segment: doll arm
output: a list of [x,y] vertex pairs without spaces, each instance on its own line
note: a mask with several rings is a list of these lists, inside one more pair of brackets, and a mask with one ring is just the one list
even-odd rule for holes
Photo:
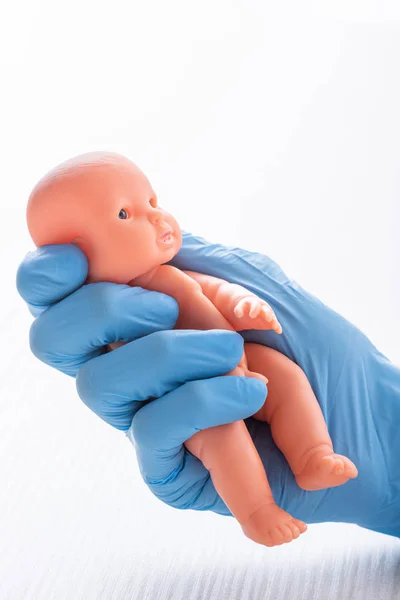
[[192,271],[183,271],[200,284],[203,294],[209,299],[236,331],[248,329],[268,330],[272,329],[277,333],[282,333],[282,328],[274,312],[269,304],[245,288],[239,285],[230,283],[222,279]]

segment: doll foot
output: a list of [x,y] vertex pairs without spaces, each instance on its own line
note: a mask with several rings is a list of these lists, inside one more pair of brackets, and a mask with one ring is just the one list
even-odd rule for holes
[[350,479],[357,477],[358,473],[357,469],[353,463],[347,457],[333,453],[331,449],[323,449],[320,451],[314,452],[307,461],[301,473],[296,475],[296,481],[301,488],[307,491],[314,491],[339,486],[344,484]]
[[307,525],[303,522],[294,518],[275,504],[268,504],[262,506],[252,514],[245,525],[242,524],[242,528],[246,536],[255,542],[270,547],[284,544],[290,542],[298,537],[307,530]]

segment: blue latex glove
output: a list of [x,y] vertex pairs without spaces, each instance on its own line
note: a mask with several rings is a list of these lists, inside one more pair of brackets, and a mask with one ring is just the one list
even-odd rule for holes
[[[172,327],[177,317],[176,302],[163,295],[111,284],[98,284],[80,287],[86,278],[87,261],[76,247],[58,246],[38,250],[27,257],[18,271],[18,289],[35,314],[41,313],[31,328],[31,345],[33,352],[48,364],[77,377],[78,391],[84,402],[112,426],[125,430],[135,444],[142,475],[155,495],[174,507],[230,513],[217,495],[207,472],[199,461],[184,450],[181,444],[198,430],[248,417],[258,410],[265,397],[265,385],[253,379],[219,376],[231,369],[238,361],[242,351],[242,337],[232,332],[202,332],[156,331]],[[283,327],[283,336],[269,332],[244,332],[244,338],[276,349],[295,361],[306,373],[323,411],[336,451],[351,457],[360,472],[358,478],[340,487],[318,492],[305,492],[299,488],[283,456],[273,443],[268,425],[249,418],[247,424],[263,461],[277,504],[307,523],[330,521],[349,522],[396,536],[400,534],[400,470],[397,454],[400,450],[400,372],[371,343],[360,331],[289,279],[276,264],[267,257],[235,248],[225,248],[185,234],[182,249],[173,262],[176,266],[210,274],[243,286],[269,302]],[[111,353],[104,354],[103,345],[119,339],[134,341]],[[154,396],[160,399],[148,404],[141,403]]]

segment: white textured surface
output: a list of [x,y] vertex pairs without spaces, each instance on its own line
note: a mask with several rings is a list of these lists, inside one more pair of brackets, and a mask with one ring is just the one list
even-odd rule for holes
[[400,541],[347,526],[315,526],[298,542],[272,551],[256,546],[244,538],[233,521],[212,515],[176,512],[155,500],[141,482],[132,449],[124,437],[96,419],[77,399],[73,381],[37,362],[29,353],[27,338],[30,316],[15,292],[14,279],[18,263],[31,246],[24,220],[27,195],[38,177],[55,163],[80,152],[104,148],[128,154],[149,174],[161,200],[187,229],[210,238],[267,252],[304,286],[363,329],[384,352],[400,363],[399,274],[400,166],[400,13],[398,2],[387,0],[235,0],[205,0],[195,3],[184,0],[113,0],[71,0],[67,3],[25,0],[3,3],[0,11],[1,131],[0,160],[0,266],[3,280],[0,302],[0,600],[118,600],[395,600],[400,598]]

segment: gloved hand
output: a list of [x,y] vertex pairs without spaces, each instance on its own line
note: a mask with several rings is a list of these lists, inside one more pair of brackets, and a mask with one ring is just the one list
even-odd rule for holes
[[[200,429],[251,417],[264,401],[265,387],[253,379],[220,376],[236,366],[242,352],[242,339],[237,333],[216,331],[204,332],[159,331],[172,328],[178,315],[175,301],[163,295],[119,285],[102,283],[83,286],[87,271],[86,259],[75,246],[50,246],[33,252],[21,264],[17,278],[18,289],[37,317],[32,326],[30,339],[32,351],[45,363],[76,377],[79,396],[96,413],[113,426],[125,431],[135,446],[143,478],[158,498],[175,507],[230,513],[217,495],[207,472],[201,463],[184,449],[182,443]],[[244,286],[271,304],[283,328],[283,334],[279,336],[272,332],[242,332],[245,339],[275,348],[293,360],[305,371],[323,411],[336,451],[351,457],[359,471],[359,477],[340,487],[316,492],[305,492],[299,488],[283,456],[273,443],[268,425],[250,418],[246,421],[266,469],[277,504],[298,518],[307,522],[338,521],[349,522],[394,535],[400,535],[400,469],[397,457],[400,447],[400,372],[382,355],[360,331],[289,279],[269,257],[235,248],[226,248],[186,234],[183,238],[183,247],[173,262],[174,266],[210,274]],[[104,353],[104,345],[121,339],[130,343],[110,353]],[[146,399],[159,398],[146,405]]]

